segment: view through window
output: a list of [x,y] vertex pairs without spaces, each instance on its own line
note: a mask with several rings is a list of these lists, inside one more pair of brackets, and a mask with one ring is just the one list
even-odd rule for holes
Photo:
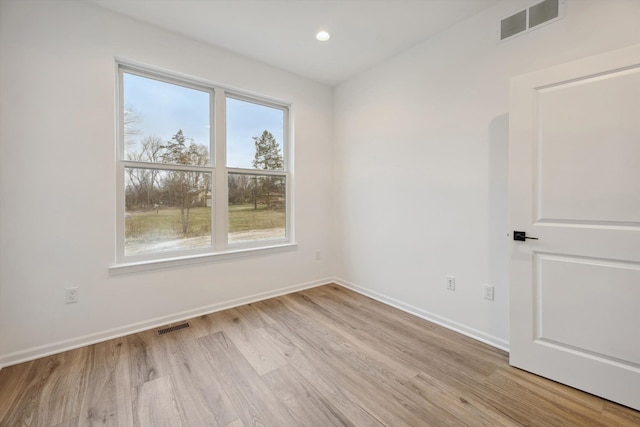
[[229,231],[228,238],[230,242],[238,242],[282,238],[286,238],[286,178],[283,153],[284,123],[284,110],[227,97],[226,105],[227,165],[230,169],[228,176],[228,219]]
[[[287,200],[288,172],[286,139],[288,111],[286,106],[199,84],[120,66],[121,98],[120,102],[121,116],[120,173],[122,178],[121,193],[123,221],[119,253],[124,257],[161,257],[168,252],[199,253],[223,251],[235,245],[247,246],[262,245],[271,241],[287,241]],[[214,113],[214,94],[224,97],[226,108]],[[214,128],[225,129],[226,141],[215,141]],[[216,226],[225,228],[226,241],[216,241]],[[223,144],[222,156],[215,157],[215,143]]]

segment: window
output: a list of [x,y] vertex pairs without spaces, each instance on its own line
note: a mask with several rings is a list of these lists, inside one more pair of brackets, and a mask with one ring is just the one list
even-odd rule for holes
[[286,238],[286,174],[284,164],[283,147],[285,114],[284,110],[233,97],[226,96],[226,125],[228,181],[228,230],[228,242],[242,242]]
[[288,105],[231,91],[194,80],[184,79],[119,63],[118,217],[118,262],[122,263],[180,258],[276,246],[290,242],[290,222],[289,190],[291,186],[288,135]]

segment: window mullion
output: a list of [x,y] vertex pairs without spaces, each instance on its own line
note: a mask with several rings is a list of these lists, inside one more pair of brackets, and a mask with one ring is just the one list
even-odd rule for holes
[[291,241],[295,241],[295,231],[293,207],[294,206],[293,175],[293,146],[291,143],[293,129],[291,123],[290,108],[286,108],[284,111],[284,143],[283,147],[284,159],[284,166],[286,173],[286,178],[285,197],[287,201],[286,206],[286,238]]
[[169,170],[174,171],[182,171],[205,172],[209,173],[212,172],[212,167],[208,166],[204,166],[186,165],[166,163],[155,163],[145,162],[131,161],[127,160],[120,163],[125,167],[129,167],[147,169]]
[[264,175],[273,176],[286,176],[289,174],[283,170],[273,170],[255,169],[233,168],[227,168],[228,173],[234,173],[247,175],[251,175],[266,176]]
[[214,198],[214,234],[215,250],[225,250],[228,242],[228,191],[226,161],[226,100],[224,91],[220,90],[215,97],[214,118],[215,145]]

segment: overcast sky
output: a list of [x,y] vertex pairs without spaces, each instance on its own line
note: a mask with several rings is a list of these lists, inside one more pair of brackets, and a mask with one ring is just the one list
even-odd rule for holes
[[[185,137],[193,139],[197,144],[208,146],[210,130],[210,110],[209,93],[130,74],[124,73],[124,99],[125,109],[132,109],[136,112],[138,119],[134,125],[139,133],[130,139],[138,142],[144,137],[152,135],[160,137],[163,142],[167,142],[181,128]],[[233,167],[252,168],[251,163],[254,157],[255,147],[252,137],[261,135],[264,130],[271,132],[282,149],[283,133],[283,111],[227,97],[227,165]],[[127,146],[127,152],[138,151],[140,147],[136,144]]]

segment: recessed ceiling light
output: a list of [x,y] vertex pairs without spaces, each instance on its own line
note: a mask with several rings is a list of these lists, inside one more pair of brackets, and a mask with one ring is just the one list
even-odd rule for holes
[[326,31],[321,31],[316,34],[316,39],[320,41],[326,41],[330,39],[330,34]]

